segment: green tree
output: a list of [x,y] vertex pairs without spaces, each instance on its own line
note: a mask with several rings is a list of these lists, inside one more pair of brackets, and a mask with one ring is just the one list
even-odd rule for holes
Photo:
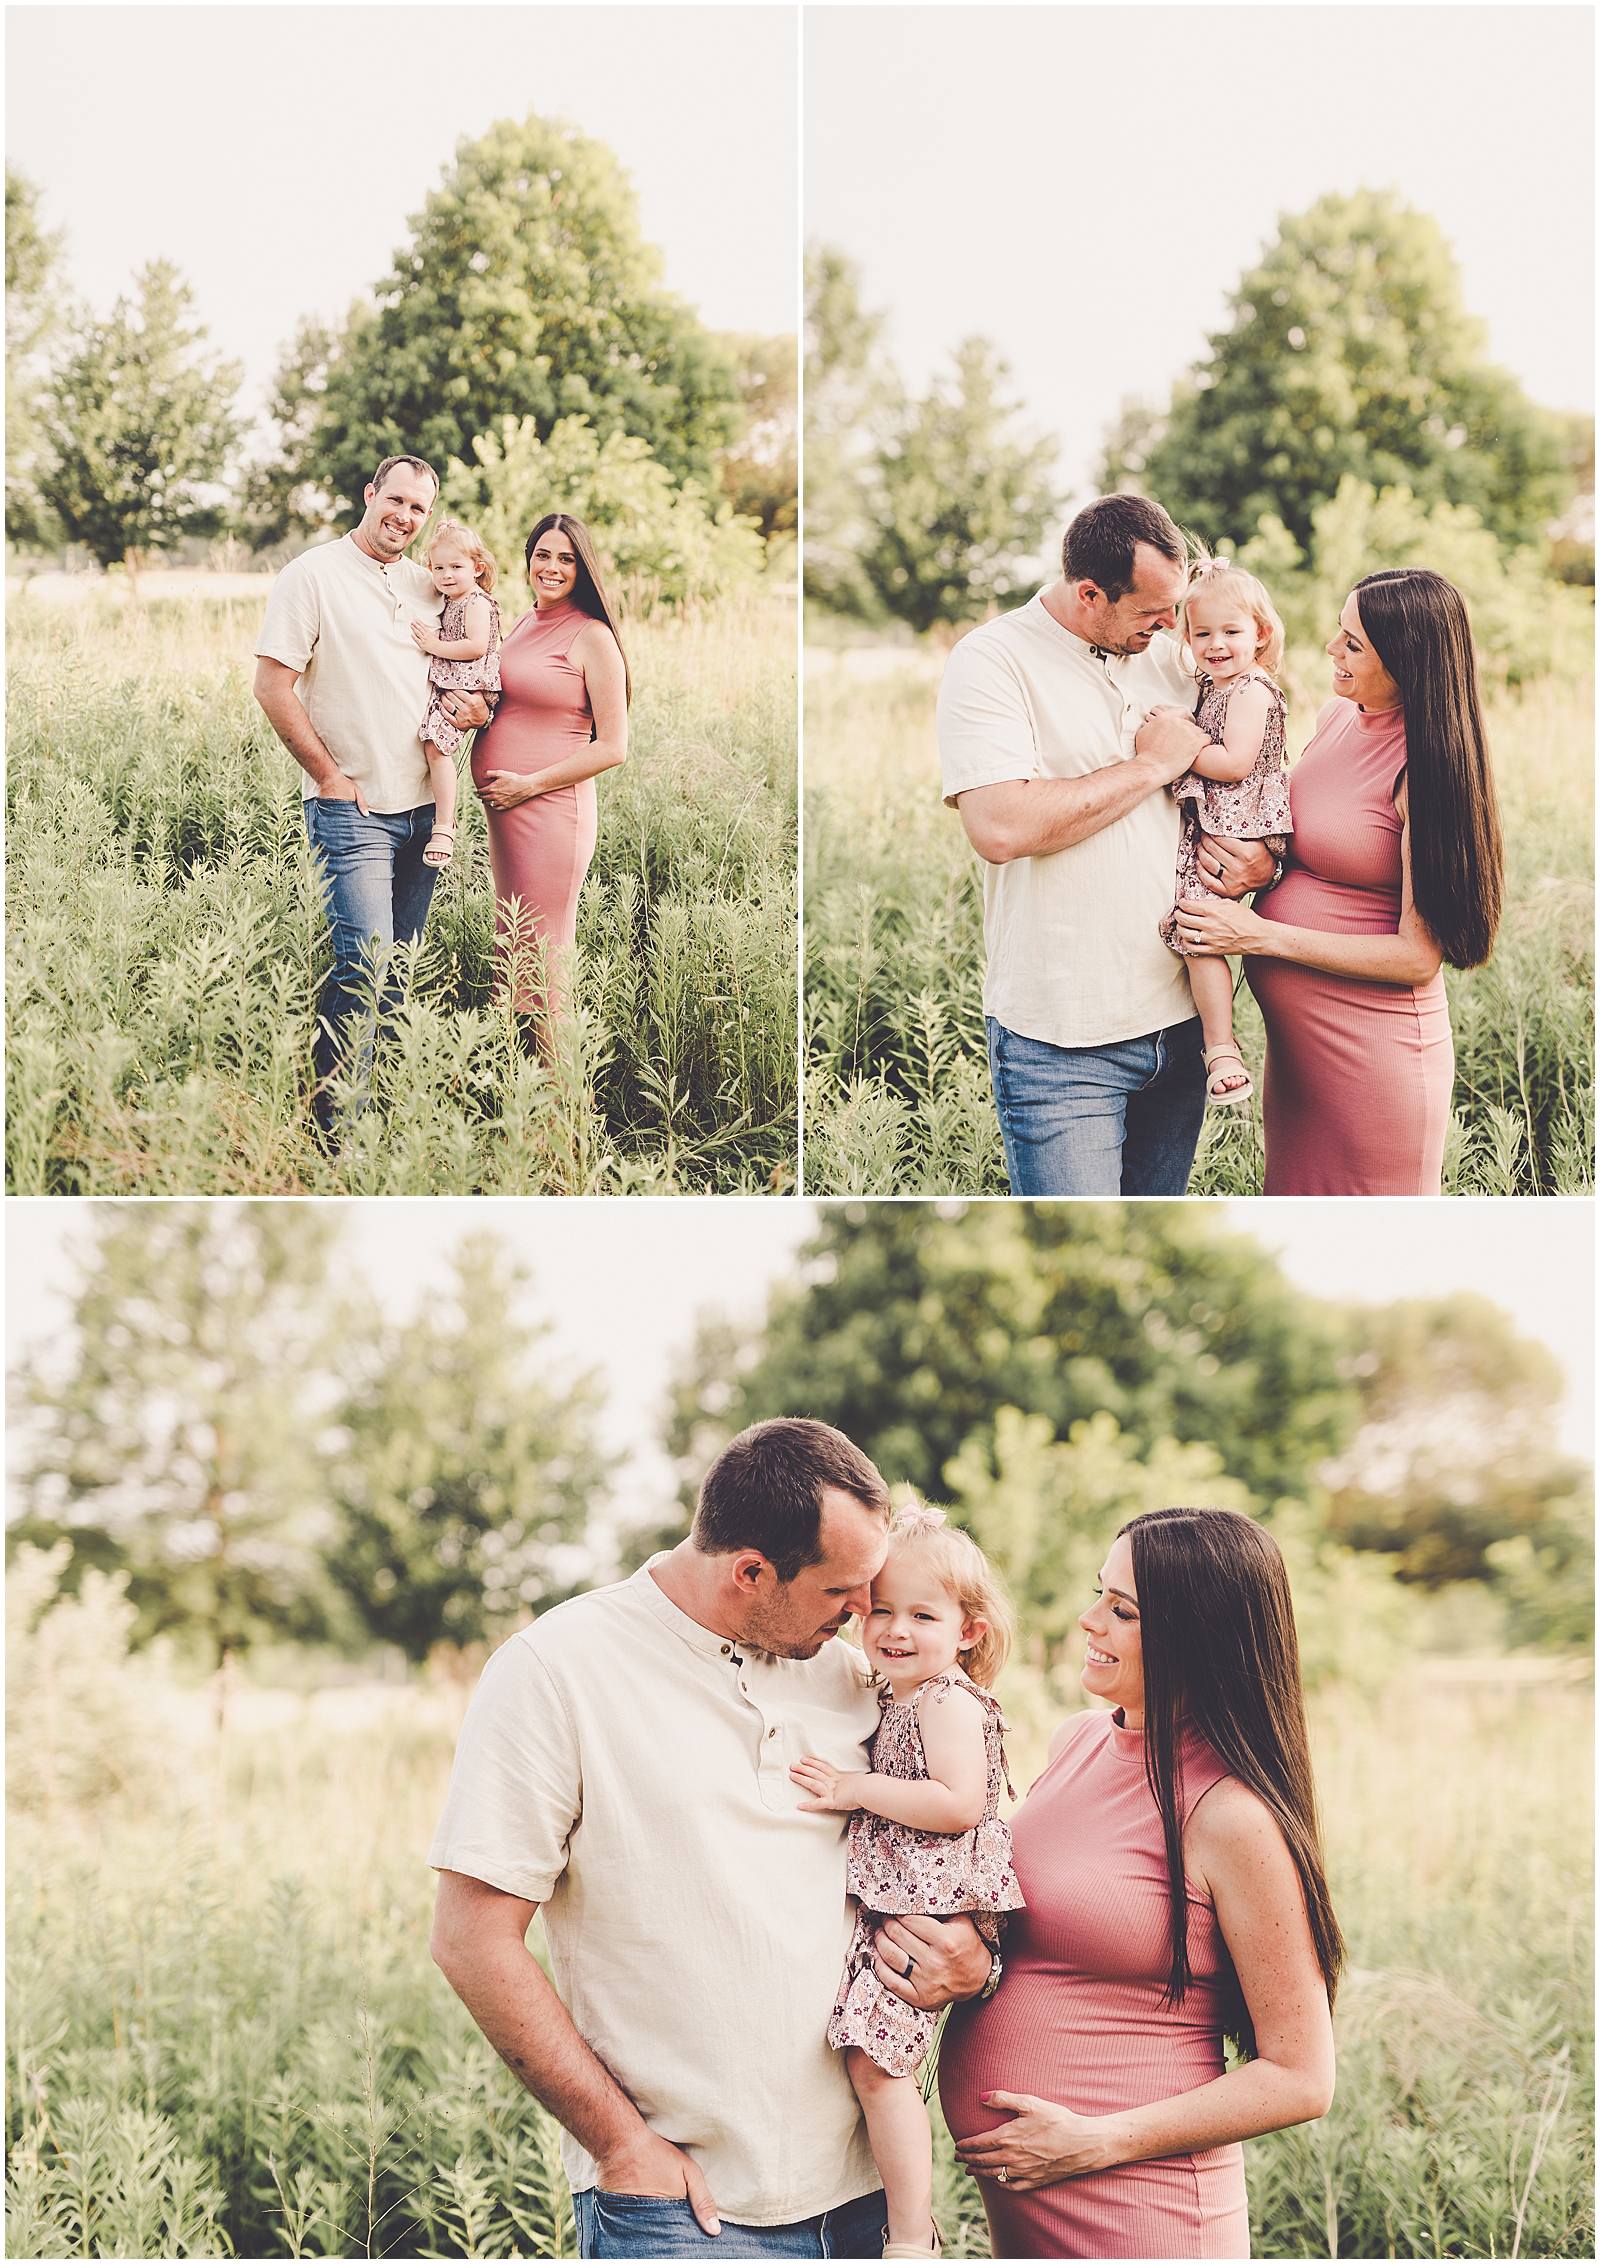
[[124,558],[133,572],[145,552],[219,530],[227,517],[217,485],[243,428],[232,409],[242,377],[242,365],[214,362],[196,353],[207,332],[185,320],[193,296],[169,262],[155,261],[136,276],[137,300],[118,300],[109,321],[85,321],[57,373],[42,427],[51,458],[39,489],[71,541],[83,545],[104,567]]
[[744,428],[724,458],[720,470],[721,491],[734,513],[754,520],[769,543],[777,536],[795,536],[798,524],[799,371],[797,341],[792,334],[769,337],[761,334],[723,334],[720,341],[732,360],[745,419]]
[[[1546,1346],[1518,1334],[1509,1316],[1484,1298],[1463,1294],[1439,1300],[1406,1300],[1356,1314],[1352,1364],[1363,1403],[1363,1421],[1348,1450],[1327,1472],[1330,1527],[1353,1547],[1391,1555],[1401,1580],[1432,1589],[1460,1579],[1497,1583],[1497,1566],[1518,1572],[1524,1589],[1543,1549],[1552,1550],[1552,1570],[1565,1577],[1589,1511],[1588,1471],[1550,1445],[1566,1379]],[[1497,1558],[1500,1544],[1518,1541],[1525,1548]]]
[[1314,510],[1350,475],[1376,490],[1404,485],[1427,507],[1438,501],[1473,507],[1499,540],[1537,544],[1573,491],[1562,422],[1529,401],[1512,375],[1484,359],[1485,330],[1464,308],[1456,262],[1436,221],[1387,191],[1322,196],[1305,214],[1283,216],[1278,237],[1230,295],[1231,322],[1209,339],[1210,353],[1177,387],[1164,418],[1131,403],[1110,442],[1100,474],[1104,490],[1135,485],[1212,543],[1249,541],[1267,516],[1276,517],[1303,548],[1309,541]]
[[747,1331],[709,1322],[674,1392],[668,1444],[683,1466],[686,1507],[710,1458],[744,1424],[779,1413],[810,1414],[838,1425],[876,1461],[891,1483],[908,1482],[934,1499],[949,1499],[953,1471],[994,1464],[1002,1408],[1043,1420],[1045,1443],[1070,1440],[1074,1425],[1106,1414],[1141,1460],[1162,1440],[1214,1450],[1220,1472],[1260,1508],[1309,1491],[1322,1460],[1345,1445],[1355,1428],[1357,1398],[1338,1368],[1344,1345],[1339,1317],[1296,1292],[1253,1238],[1226,1232],[1200,1204],[1022,1204],[842,1205],[825,1209],[817,1236],[802,1252],[800,1285],[775,1290],[763,1326]]
[[11,542],[47,545],[60,538],[38,488],[44,459],[42,420],[44,378],[40,360],[59,325],[64,287],[59,271],[62,236],[45,232],[39,222],[37,188],[8,164],[6,172],[6,533]]
[[328,1593],[320,1568],[320,1489],[312,1445],[326,1321],[320,1304],[335,1221],[323,1205],[171,1202],[93,1207],[97,1237],[74,1308],[70,1358],[61,1372],[42,1354],[22,1372],[24,1517],[8,1529],[8,1548],[71,1546],[61,1587],[76,1594],[89,1571],[124,1575],[140,1644],[163,1632],[201,1640],[218,1662],[263,1640],[320,1639],[329,1633]]
[[1037,585],[1036,559],[1041,540],[1060,507],[1052,473],[1058,450],[1054,439],[1012,436],[1016,407],[1002,397],[1009,368],[989,341],[973,336],[956,349],[954,381],[937,381],[929,395],[910,409],[895,439],[879,453],[867,488],[868,537],[860,565],[880,605],[918,631],[983,619],[994,607],[1020,603]]
[[524,1273],[505,1265],[493,1237],[478,1234],[464,1243],[455,1258],[456,1292],[403,1327],[385,1328],[372,1317],[350,1329],[352,1367],[330,1474],[337,1530],[328,1554],[329,1571],[368,1634],[422,1660],[436,1642],[469,1645],[508,1631],[520,1616],[539,1613],[588,1585],[593,1571],[581,1543],[591,1516],[607,1496],[611,1464],[595,1437],[601,1391],[591,1378],[558,1385],[539,1353],[550,1327],[520,1321],[516,1308]]
[[268,440],[245,467],[242,491],[234,522],[238,532],[258,551],[269,549],[295,535],[308,536],[326,532],[333,523],[332,503],[311,472],[313,443],[326,392],[328,369],[338,347],[339,331],[314,317],[304,317],[282,354],[267,396]]
[[[451,458],[469,461],[473,439],[507,417],[532,417],[542,438],[563,418],[586,416],[603,440],[615,431],[643,440],[674,480],[715,481],[718,460],[740,423],[735,374],[724,350],[685,303],[660,287],[661,255],[640,236],[635,193],[611,150],[567,124],[530,115],[523,121],[499,120],[479,139],[458,142],[455,163],[411,223],[412,237],[368,305],[357,305],[322,364],[307,361],[305,333],[296,338],[278,388],[291,425],[279,477],[291,489],[310,480],[326,491],[334,525],[353,524],[373,468],[387,454],[415,451],[440,468]],[[293,421],[306,392],[319,395],[308,440],[294,440]]]
[[804,409],[804,587],[806,595],[830,611],[873,618],[882,612],[861,567],[860,554],[868,538],[862,479],[875,449],[886,439],[903,406],[903,390],[883,347],[884,314],[861,307],[859,267],[834,246],[808,249],[805,262]]

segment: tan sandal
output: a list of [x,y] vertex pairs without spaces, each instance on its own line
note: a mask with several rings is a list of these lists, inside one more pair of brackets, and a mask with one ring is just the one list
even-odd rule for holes
[[[436,823],[423,853],[423,863],[434,869],[442,869],[450,863],[453,852],[453,842],[456,829],[455,825],[441,825]],[[441,849],[435,852],[441,836],[448,836]]]
[[[1247,1101],[1253,1096],[1254,1086],[1238,1048],[1231,1044],[1222,1044],[1208,1049],[1203,1049],[1202,1058],[1207,1074],[1206,1094],[1208,1105],[1221,1106],[1236,1105]],[[1236,1087],[1217,1089],[1217,1080],[1212,1071],[1212,1063],[1220,1056],[1231,1058],[1238,1062],[1244,1081]]]
[[932,2247],[928,2248],[907,2244],[886,2244],[881,2252],[884,2259],[920,2259],[927,2264],[929,2259],[938,2260],[942,2255],[943,2232],[935,2220],[930,2220],[932,2227]]

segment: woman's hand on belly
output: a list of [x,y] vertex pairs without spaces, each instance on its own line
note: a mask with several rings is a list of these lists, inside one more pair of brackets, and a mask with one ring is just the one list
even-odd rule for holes
[[1010,2115],[1014,2119],[994,2130],[959,2142],[955,2152],[975,2175],[1005,2185],[1008,2190],[1027,2191],[1114,2166],[1118,2158],[1109,2119],[1081,2115],[1059,2105],[1030,2095],[994,2091],[983,2095],[983,2105]]
[[504,770],[487,771],[478,789],[480,799],[490,810],[507,811],[536,796],[538,790],[534,779],[526,775]]

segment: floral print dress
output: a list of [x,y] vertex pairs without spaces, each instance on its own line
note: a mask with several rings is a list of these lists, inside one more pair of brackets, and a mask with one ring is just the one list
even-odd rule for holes
[[1024,1907],[1011,1859],[1010,1831],[998,1812],[1001,1786],[1014,1798],[1002,1749],[1005,1725],[998,1700],[957,1667],[931,1678],[903,1703],[887,1690],[880,1692],[882,1719],[871,1748],[873,1773],[906,1781],[929,1781],[918,1718],[922,1704],[941,1704],[951,1688],[965,1689],[983,1705],[988,1781],[983,1815],[975,1827],[958,1834],[928,1833],[858,1809],[850,1821],[847,1884],[861,1904],[827,2035],[835,2049],[856,2045],[892,2076],[910,2076],[927,2056],[940,2014],[912,2006],[883,1987],[872,1966],[872,1934],[887,1914],[969,1915],[990,1944],[998,1943],[1002,1912]]
[[1236,839],[1260,839],[1280,858],[1292,829],[1286,761],[1286,699],[1280,687],[1269,677],[1246,675],[1220,687],[1202,672],[1195,720],[1216,745],[1222,745],[1229,697],[1243,682],[1258,681],[1266,685],[1272,698],[1258,758],[1242,780],[1212,780],[1188,770],[1169,789],[1179,803],[1183,816],[1172,911],[1160,923],[1161,938],[1173,952],[1188,955],[1178,935],[1176,904],[1186,897],[1202,898],[1207,894],[1198,876],[1198,846],[1201,832]]
[[[489,596],[490,638],[487,652],[476,660],[458,661],[430,655],[428,706],[417,737],[425,743],[431,742],[441,754],[453,757],[460,749],[467,734],[443,713],[440,694],[448,689],[485,693],[492,714],[501,688],[499,657],[501,626],[498,603]],[[464,612],[467,599],[449,600],[441,611],[437,631],[440,641],[451,642],[465,640]]]

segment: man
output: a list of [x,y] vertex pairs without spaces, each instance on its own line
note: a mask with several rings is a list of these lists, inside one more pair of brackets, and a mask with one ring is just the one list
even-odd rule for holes
[[436,623],[443,604],[427,571],[403,556],[433,509],[439,483],[431,467],[417,456],[384,459],[365,491],[362,522],[342,540],[304,552],[281,572],[274,585],[257,645],[254,692],[274,730],[304,771],[303,806],[309,838],[320,862],[335,958],[318,1008],[313,1113],[330,1140],[336,1114],[329,1082],[339,1071],[362,1084],[370,1057],[374,988],[382,984],[381,1011],[399,1002],[399,982],[386,968],[396,944],[412,944],[422,933],[437,875],[422,859],[434,816],[433,793],[418,731],[428,702],[428,659],[409,635],[412,622]]
[[[1170,633],[1187,578],[1187,546],[1168,514],[1144,498],[1114,494],[1089,505],[1070,524],[1063,545],[1063,576],[1018,610],[983,625],[953,648],[941,685],[937,715],[946,805],[955,807],[985,869],[986,1018],[992,1079],[1012,1193],[1049,1196],[1183,1195],[1206,1105],[1201,1031],[1181,959],[1162,944],[1157,925],[1172,905],[1181,816],[1167,789],[1208,742],[1192,718],[1195,694]],[[1235,898],[1274,879],[1275,860],[1261,844],[1205,837],[1200,848],[1201,879],[1216,894]],[[1162,702],[1185,710],[1143,717]]]
[[[429,1859],[440,1872],[433,1954],[492,2046],[561,2123],[582,2256],[699,2254],[727,2216],[734,2256],[879,2256],[885,2202],[843,2062],[824,2037],[853,1922],[845,1887],[846,1818],[805,1813],[788,1768],[809,1752],[856,1770],[880,1715],[860,1653],[834,1640],[851,1616],[864,1613],[886,1552],[887,1493],[877,1469],[842,1434],[819,1422],[780,1419],[741,1433],[707,1473],[690,1537],[621,1583],[557,1606],[492,1657],[463,1725],[448,1800]],[[997,1964],[969,1921],[910,1917],[882,1928],[878,1972],[912,2003],[935,2006],[991,1987]],[[554,1989],[523,1943],[542,1908]]]

